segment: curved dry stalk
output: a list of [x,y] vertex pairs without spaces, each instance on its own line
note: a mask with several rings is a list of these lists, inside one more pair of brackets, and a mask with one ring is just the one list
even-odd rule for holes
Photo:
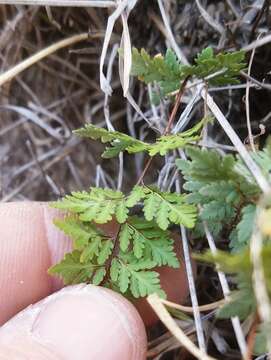
[[[172,308],[188,313],[193,313],[193,307],[181,305],[167,300],[161,299],[161,302],[165,305]],[[225,304],[225,299],[222,299],[205,305],[199,305],[198,308],[200,312],[209,311],[214,310],[221,306]]]
[[63,48],[67,47],[76,43],[84,41],[92,37],[99,37],[104,35],[98,33],[92,36],[88,33],[80,33],[82,34],[75,35],[55,43],[45,48],[16,65],[2,74],[0,76],[0,86],[11,80],[20,73],[41,60],[46,57]]
[[211,357],[204,352],[197,348],[193,342],[184,333],[178,326],[169,313],[164,305],[162,301],[157,294],[153,294],[148,296],[147,300],[159,318],[177,340],[194,356],[198,359],[203,360],[215,360],[215,358]]
[[[245,102],[246,106],[246,113],[247,123],[248,135],[249,143],[251,147],[251,149],[255,152],[256,150],[253,137],[251,125],[250,116],[250,106],[249,102],[250,86],[250,81],[251,80],[247,79],[246,90]],[[254,48],[251,54],[248,67],[248,71],[247,72],[249,77],[251,75],[251,71],[252,65],[256,50],[256,48]]]

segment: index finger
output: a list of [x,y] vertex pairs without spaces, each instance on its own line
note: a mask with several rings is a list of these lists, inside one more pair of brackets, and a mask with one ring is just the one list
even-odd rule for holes
[[0,267],[0,325],[6,321],[29,304],[36,302],[48,295],[61,286],[61,283],[47,274],[47,269],[53,264],[59,261],[63,256],[71,247],[70,242],[63,234],[56,229],[52,222],[53,217],[59,216],[57,211],[49,208],[45,203],[21,202],[23,203],[0,203],[0,252],[1,256]]

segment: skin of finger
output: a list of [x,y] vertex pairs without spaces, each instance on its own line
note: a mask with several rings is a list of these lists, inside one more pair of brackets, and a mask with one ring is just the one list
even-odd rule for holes
[[20,358],[56,360],[60,359],[71,360],[75,359],[82,360],[89,359],[128,360],[145,360],[147,340],[143,322],[134,307],[126,299],[110,290],[90,285],[78,285],[67,287],[25,310],[12,319],[0,329],[0,359],[7,359]]
[[59,217],[59,213],[53,209],[48,209],[48,205],[40,203],[23,202],[21,203],[0,203],[0,252],[1,256],[0,267],[0,325],[6,321],[29,304],[34,303],[61,287],[61,283],[47,274],[47,269],[53,264],[62,258],[65,252],[69,251],[71,245],[70,241],[61,232],[57,230],[52,221],[54,217]]

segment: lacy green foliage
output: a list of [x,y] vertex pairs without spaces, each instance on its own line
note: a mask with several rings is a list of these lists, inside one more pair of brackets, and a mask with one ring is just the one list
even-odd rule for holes
[[[199,207],[200,212],[194,235],[199,237],[203,235],[203,221],[206,222],[212,234],[218,239],[222,236],[231,240],[229,245],[232,253],[219,251],[214,255],[208,252],[195,258],[210,263],[216,264],[219,270],[231,275],[231,278],[236,285],[236,289],[231,292],[230,299],[218,312],[218,318],[228,319],[237,316],[243,321],[250,316],[255,316],[257,309],[257,304],[254,292],[252,278],[253,267],[250,259],[249,246],[250,240],[255,227],[257,204],[261,195],[261,191],[252,176],[238,156],[226,155],[222,156],[218,151],[187,147],[186,152],[188,160],[177,160],[177,164],[185,179],[184,189],[188,192],[187,201]],[[262,253],[262,257],[265,279],[269,295],[271,295],[271,273],[269,264],[271,252],[270,240],[266,237],[270,235],[269,229],[270,217],[269,210],[264,213],[262,222],[266,222],[267,228],[265,235]],[[264,149],[251,154],[254,160],[259,166],[269,181],[270,180],[271,160],[270,145]],[[256,338],[254,352],[260,354],[266,352],[266,332],[259,328]],[[263,233],[263,223],[261,227]]]
[[[104,285],[118,290],[122,293],[130,294],[135,297],[143,297],[154,292],[164,297],[165,295],[160,285],[159,275],[155,270],[149,271],[155,267],[166,265],[175,268],[179,268],[179,263],[174,250],[173,242],[168,231],[163,231],[154,223],[135,216],[128,217],[125,223],[119,225],[119,229],[113,238],[109,236],[96,227],[94,223],[90,224],[88,220],[80,220],[79,216],[68,217],[62,220],[57,220],[55,223],[65,234],[72,238],[74,249],[71,253],[67,254],[63,260],[58,264],[49,269],[49,274],[61,276],[64,280],[65,284],[73,284],[83,282],[89,282],[98,285],[105,281]],[[112,261],[108,261],[113,256]]]
[[110,147],[107,147],[102,156],[105,158],[111,158],[117,156],[121,152],[126,151],[130,154],[133,154],[146,151],[151,156],[155,156],[157,153],[163,156],[168,152],[179,148],[183,148],[188,144],[199,140],[200,136],[199,132],[205,123],[211,119],[207,118],[202,120],[191,129],[175,135],[164,135],[157,139],[155,143],[151,144],[136,139],[128,135],[115,131],[109,131],[103,128],[97,127],[91,124],[87,124],[84,128],[74,131],[77,135],[95,140],[99,139],[104,143],[110,143]]
[[196,210],[195,206],[186,203],[186,196],[177,194],[177,193],[162,192],[157,189],[148,187],[150,188],[145,188],[144,206],[143,210],[145,217],[148,221],[155,220],[161,229],[167,229],[170,223],[178,224],[178,225],[182,224],[188,228],[193,228],[195,224],[196,218]]
[[[244,63],[245,55],[243,51],[228,53],[222,53],[215,55],[212,48],[208,47],[195,57],[195,65],[189,66],[181,64],[171,49],[167,50],[165,56],[159,55],[152,57],[143,49],[140,51],[134,48],[133,51],[133,64],[131,74],[138,77],[139,79],[147,84],[155,82],[159,84],[163,95],[166,95],[180,88],[180,83],[188,76],[194,76],[200,79],[205,79],[210,76],[208,82],[212,85],[218,85],[235,84],[239,82],[238,78],[240,71],[245,68],[246,64]],[[216,76],[211,77],[212,74],[216,74]]]
[[256,311],[256,300],[253,292],[252,281],[252,266],[250,259],[249,251],[247,248],[235,254],[230,254],[226,252],[218,251],[216,255],[212,255],[209,251],[203,255],[197,256],[195,257],[201,260],[210,263],[216,264],[221,271],[234,276],[234,279],[237,285],[237,289],[231,293],[230,301],[223,306],[218,313],[218,317],[223,318],[230,318],[233,316],[238,316],[242,320],[246,319],[250,314]]
[[[237,289],[231,293],[229,302],[228,302],[218,311],[218,317],[226,319],[237,316],[243,321],[252,315],[256,315],[257,305],[253,285],[253,266],[250,259],[249,248],[243,248],[239,253],[231,254],[225,252],[219,251],[213,256],[209,251],[203,255],[195,255],[196,259],[217,265],[218,269],[232,276],[236,284]],[[265,282],[269,296],[271,296],[271,273],[270,268],[271,246],[270,239],[267,239],[263,246],[261,254],[264,273],[265,275]],[[266,352],[266,334],[269,333],[262,324],[258,330],[254,347],[254,353],[259,355]]]
[[[79,220],[89,222],[93,221],[99,224],[104,224],[112,220],[113,215],[120,224],[125,223],[128,217],[129,209],[143,201],[143,210],[146,220],[150,221],[154,219],[162,230],[166,230],[171,223],[185,226],[191,229],[195,224],[197,211],[195,206],[187,203],[185,195],[167,192],[162,192],[153,187],[139,186],[135,186],[129,195],[125,196],[122,192],[99,188],[91,188],[89,192],[74,192],[70,195],[65,196],[62,200],[54,203],[55,207],[78,215]],[[80,230],[80,236],[84,236],[86,240],[87,235],[80,225],[74,226],[67,223],[64,229],[62,224],[62,229],[69,231],[73,230],[79,236],[78,230]]]
[[[186,203],[186,196],[167,192],[162,192],[153,187],[135,186],[127,196],[121,192],[108,189],[96,188],[91,188],[89,192],[74,192],[52,205],[55,207],[69,212],[69,216],[55,221],[56,226],[73,240],[73,251],[65,256],[63,260],[49,270],[49,274],[61,276],[66,284],[73,284],[81,282],[90,282],[97,285],[102,284],[134,297],[143,297],[154,292],[162,296],[166,296],[160,285],[159,274],[152,269],[156,267],[166,265],[177,269],[180,265],[174,250],[173,241],[170,237],[170,233],[166,230],[172,223],[192,228],[195,224],[197,212],[194,205]],[[107,235],[95,225],[108,223],[112,218],[116,219],[119,229],[113,238]],[[129,216],[129,212],[135,205],[142,205],[145,219],[134,216]]]
[[111,220],[113,215],[116,216],[118,222],[123,223],[127,219],[128,213],[127,207],[125,201],[125,197],[123,193],[119,191],[114,191],[110,189],[106,189],[96,188],[92,187],[89,192],[84,191],[80,192],[72,192],[71,195],[67,195],[61,200],[53,204],[55,207],[64,210],[68,210],[73,213],[79,214],[79,219],[83,221],[94,221],[99,224],[104,224]]
[[197,224],[198,236],[203,235],[202,221],[206,221],[208,226],[212,233],[216,236],[223,230],[230,234],[231,241],[230,245],[233,251],[239,251],[249,243],[251,235],[255,213],[255,203],[260,194],[260,190],[257,185],[241,173],[238,169],[238,165],[239,159],[235,158],[231,155],[221,156],[216,150],[201,150],[194,147],[188,147],[187,152],[190,160],[177,160],[177,165],[183,174],[186,181],[183,188],[188,192],[187,201],[200,207],[199,223]]

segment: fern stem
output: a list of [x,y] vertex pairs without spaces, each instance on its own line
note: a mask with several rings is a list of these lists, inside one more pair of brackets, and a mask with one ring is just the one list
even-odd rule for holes
[[167,125],[163,133],[163,135],[167,135],[170,131],[174,120],[178,109],[183,95],[185,90],[185,88],[190,77],[191,76],[187,76],[182,83],[180,87],[179,91],[177,95],[173,109],[169,118],[168,124]]
[[152,162],[153,158],[154,157],[150,157],[147,162],[138,180],[136,184],[136,186],[140,184],[143,180],[144,177]]
[[119,234],[121,229],[121,225],[119,224],[118,230],[114,238],[114,242],[112,251],[110,256],[107,260],[105,264],[105,268],[106,272],[105,276],[103,280],[100,284],[100,286],[104,286],[104,285],[107,281],[109,277],[109,273],[112,261],[117,255],[119,252]]
[[[168,123],[162,135],[167,135],[170,131],[173,123],[183,95],[188,81],[190,77],[191,76],[187,76],[184,80],[181,85],[178,93],[176,97],[175,103],[169,118]],[[144,177],[152,162],[153,158],[154,157],[150,157],[145,166],[136,184],[137,185],[138,185],[142,182]]]

